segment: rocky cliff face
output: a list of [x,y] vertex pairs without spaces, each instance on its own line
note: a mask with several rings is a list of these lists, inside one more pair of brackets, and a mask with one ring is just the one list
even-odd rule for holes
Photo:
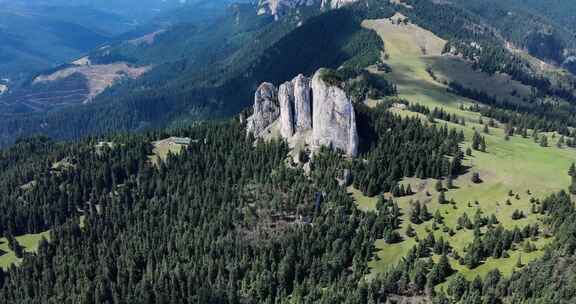
[[293,8],[305,6],[311,6],[320,4],[323,9],[337,9],[349,4],[359,1],[357,0],[259,0],[258,7],[258,15],[271,15],[277,17],[284,15],[288,11]]
[[322,8],[327,9],[327,8],[332,9],[337,9],[356,2],[359,0],[322,0]]
[[260,0],[258,6],[258,15],[270,15],[278,17],[284,14],[289,10],[293,8],[304,6],[310,6],[316,4],[318,0]]
[[248,131],[260,137],[265,129],[277,121],[279,122],[280,135],[290,143],[295,141],[302,140],[311,145],[313,150],[319,149],[321,145],[340,150],[350,156],[356,156],[358,152],[358,137],[354,107],[344,91],[337,86],[326,83],[322,78],[323,71],[319,70],[312,79],[299,75],[292,80],[281,85],[277,94],[277,102],[275,99],[275,88],[269,83],[262,84],[256,93],[253,116],[248,119]]
[[312,82],[313,102],[313,121],[312,146],[316,148],[323,146],[341,150],[347,154],[352,156],[356,156],[358,152],[358,138],[354,108],[351,102],[344,91],[340,88],[326,83],[322,78],[323,71],[321,70],[314,75]]
[[261,136],[265,129],[269,127],[273,122],[277,120],[280,115],[280,108],[278,102],[278,92],[274,85],[270,83],[264,83],[260,85],[255,94],[253,110],[253,115],[247,119],[247,131],[257,136]]
[[292,81],[294,88],[294,94],[295,122],[295,126],[296,132],[305,132],[313,128],[312,117],[312,103],[311,80],[308,78],[300,74]]
[[280,132],[283,138],[291,138],[294,134],[295,130],[294,99],[294,87],[291,81],[280,85],[278,97],[280,105]]

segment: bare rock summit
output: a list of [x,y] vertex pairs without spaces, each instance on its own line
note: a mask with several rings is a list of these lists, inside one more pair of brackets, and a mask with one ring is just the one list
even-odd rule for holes
[[323,77],[326,71],[321,69],[314,76],[312,80],[313,104],[313,122],[312,145],[315,149],[324,146],[343,151],[348,155],[355,156],[358,154],[358,137],[354,107],[352,103],[344,91],[336,85],[330,84],[323,79]]
[[278,92],[275,86],[270,83],[262,83],[256,91],[254,99],[253,112],[252,116],[249,117],[247,121],[247,130],[256,136],[260,136],[273,122],[277,120],[280,115],[280,108],[278,102]]
[[321,69],[311,79],[302,75],[296,76],[293,80],[283,83],[277,91],[272,84],[265,83],[260,86],[255,95],[254,113],[248,120],[247,131],[258,137],[263,135],[263,131],[274,123],[278,122],[281,137],[292,143],[303,140],[316,150],[323,146],[339,150],[350,156],[356,156],[358,152],[358,136],[354,108],[352,103],[344,91],[338,85],[325,81],[323,77],[326,71]]

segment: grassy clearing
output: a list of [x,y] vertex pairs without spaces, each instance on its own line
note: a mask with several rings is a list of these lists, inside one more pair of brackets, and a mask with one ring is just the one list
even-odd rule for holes
[[[16,238],[20,245],[24,247],[25,251],[31,253],[36,253],[40,241],[43,237],[50,241],[50,232],[46,231],[38,234],[29,234],[17,237]],[[0,268],[7,269],[10,265],[14,264],[18,265],[21,261],[21,259],[17,258],[13,251],[8,248],[8,243],[6,238],[0,238],[0,250],[7,253],[0,256]]]
[[169,154],[175,155],[179,155],[188,145],[176,143],[172,138],[167,138],[169,139],[160,140],[152,143],[154,147],[153,150],[153,154],[149,156],[149,160],[153,165],[158,166],[159,162],[163,162],[167,160]]
[[360,210],[365,211],[372,211],[376,210],[376,206],[378,199],[375,197],[368,197],[366,196],[360,191],[351,186],[347,189],[356,202]]
[[[36,234],[29,234],[16,237],[16,238],[20,245],[24,248],[26,252],[31,253],[35,253],[37,252],[40,241],[44,238],[50,242],[50,230],[44,232]],[[0,268],[7,269],[13,264],[18,265],[21,263],[22,259],[17,258],[13,251],[8,248],[8,242],[3,236],[0,240],[0,252],[4,252],[6,253],[0,256]],[[85,218],[86,217],[82,216],[80,218],[80,228],[84,228]]]
[[[567,148],[557,148],[551,134],[547,134],[550,147],[542,147],[531,139],[515,136],[506,141],[502,128],[491,128],[489,134],[484,134],[488,148],[486,153],[475,151],[471,157],[467,157],[464,164],[469,167],[469,171],[454,180],[455,188],[446,192],[446,199],[454,201],[454,205],[437,203],[439,194],[435,189],[436,180],[421,180],[414,178],[407,178],[401,183],[410,184],[416,195],[395,199],[403,213],[400,232],[405,241],[395,244],[386,244],[382,239],[376,242],[376,258],[369,263],[371,270],[370,276],[383,271],[399,262],[416,243],[414,239],[406,237],[404,233],[409,221],[410,202],[417,200],[426,205],[432,215],[438,210],[443,217],[443,224],[434,233],[436,238],[443,237],[462,256],[464,248],[473,240],[473,232],[465,229],[455,230],[458,218],[465,212],[472,219],[479,209],[485,217],[494,214],[505,228],[510,229],[540,222],[542,216],[531,213],[531,199],[541,199],[556,191],[567,188],[570,182],[567,170],[571,163],[576,161],[576,150]],[[440,54],[445,42],[432,34],[414,25],[397,25],[387,20],[367,20],[362,24],[366,27],[376,30],[385,42],[386,53],[389,57],[386,61],[392,68],[392,72],[384,76],[397,84],[400,97],[431,107],[441,107],[468,120],[465,126],[447,123],[449,127],[464,131],[467,140],[463,145],[463,151],[470,145],[474,130],[483,130],[483,125],[479,124],[480,114],[462,110],[458,106],[471,104],[475,102],[447,92],[445,84],[434,79],[426,69],[434,64],[438,71],[437,78],[458,77],[487,88],[499,83],[509,87],[494,88],[491,94],[509,95],[515,89],[521,97],[526,90],[503,75],[496,75],[494,79],[480,73],[466,75],[472,72],[460,62],[446,61]],[[552,239],[540,239],[535,243],[538,250],[528,254],[519,249],[509,252],[510,258],[489,259],[476,269],[470,270],[452,260],[453,267],[470,279],[477,275],[483,275],[496,268],[509,276],[516,268],[516,262],[521,254],[523,263],[527,263],[541,256],[544,248]],[[348,189],[362,210],[374,210],[377,199],[366,197],[354,189]],[[432,228],[432,221],[417,225],[411,224],[420,238],[425,237]],[[391,109],[401,116],[424,116],[406,110]],[[471,183],[471,174],[477,171],[484,182],[478,184]],[[516,210],[521,210],[527,217],[513,221],[511,215]],[[455,233],[452,237],[443,231],[443,226],[454,229]],[[509,196],[510,190],[515,195]],[[438,121],[440,125],[446,122]]]

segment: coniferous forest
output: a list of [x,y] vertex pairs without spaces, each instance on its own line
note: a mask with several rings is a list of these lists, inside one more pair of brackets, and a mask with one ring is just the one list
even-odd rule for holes
[[[542,5],[532,0],[491,1],[488,9],[482,1],[360,0],[338,9],[328,9],[320,3],[288,9],[276,15],[259,10],[267,1],[231,5],[216,18],[201,17],[202,23],[194,23],[186,10],[175,15],[187,21],[170,25],[168,14],[154,21],[168,26],[147,44],[117,42],[88,54],[94,65],[123,62],[154,67],[139,79],[119,81],[87,104],[26,113],[11,99],[0,99],[0,231],[0,304],[174,304],[178,303],[247,304],[345,303],[350,304],[567,304],[576,302],[576,77],[570,71],[570,59],[576,52],[576,41],[565,24],[575,23],[569,3],[541,12]],[[270,97],[267,116],[280,116],[260,134],[248,133],[254,90],[265,80],[276,86],[298,74],[311,75],[325,66],[321,81],[345,104],[327,119],[336,128],[346,124],[346,142],[359,150],[346,155],[331,144],[318,148],[311,142],[316,124],[283,140],[282,98]],[[466,74],[454,64],[447,73],[440,63],[464,64]],[[295,100],[286,107],[296,119]],[[63,64],[49,73],[71,65]]]

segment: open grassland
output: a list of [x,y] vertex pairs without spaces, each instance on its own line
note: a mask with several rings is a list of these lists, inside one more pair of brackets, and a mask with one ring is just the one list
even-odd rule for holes
[[[437,239],[441,237],[450,242],[451,246],[462,256],[466,247],[474,239],[473,230],[456,229],[458,218],[466,212],[471,220],[478,211],[484,216],[495,215],[499,223],[508,229],[539,223],[542,231],[541,215],[532,213],[532,203],[569,186],[570,180],[567,171],[571,163],[576,162],[576,150],[564,147],[555,147],[558,137],[554,138],[554,134],[546,134],[549,140],[549,147],[542,147],[530,138],[523,138],[518,135],[505,139],[503,127],[490,128],[488,135],[483,133],[487,144],[487,152],[474,151],[472,156],[467,156],[463,164],[469,168],[466,172],[454,179],[454,187],[445,191],[446,199],[454,203],[439,204],[439,193],[436,189],[436,180],[405,179],[401,183],[405,185],[409,184],[414,191],[414,195],[394,199],[402,210],[402,223],[399,231],[404,241],[394,244],[388,244],[381,240],[376,241],[376,256],[369,264],[371,270],[370,277],[398,263],[418,241],[405,235],[406,228],[410,222],[410,205],[415,201],[425,204],[432,215],[438,210],[443,218],[443,223],[438,225],[435,231],[432,226],[433,220],[417,225],[411,224],[420,240],[432,231]],[[389,20],[366,20],[363,25],[378,32],[384,41],[386,50],[385,62],[392,68],[392,72],[381,75],[391,80],[398,86],[399,97],[430,107],[439,107],[466,119],[466,125],[454,124],[438,120],[437,124],[447,124],[451,128],[463,131],[466,137],[463,150],[469,147],[475,130],[483,130],[483,125],[479,123],[480,114],[460,109],[460,105],[469,105],[476,102],[447,92],[444,82],[460,79],[464,83],[474,84],[476,89],[483,90],[491,88],[491,93],[505,98],[514,97],[520,102],[529,89],[509,79],[506,75],[488,75],[473,71],[459,58],[447,58],[439,55],[445,42],[431,33],[414,25],[399,25]],[[451,258],[452,266],[469,279],[484,275],[493,269],[498,269],[505,275],[509,275],[517,268],[516,264],[519,258],[525,264],[541,256],[545,247],[553,239],[541,237],[533,242],[537,250],[528,253],[518,246],[509,252],[509,258],[494,259],[490,258],[472,271]],[[378,199],[364,196],[360,191],[349,188],[360,209],[366,211],[374,210]],[[418,116],[425,120],[423,115],[400,109],[390,109],[402,116]],[[518,220],[513,220],[512,215],[518,209],[527,216]],[[483,183],[473,183],[471,177],[476,172],[480,174]],[[433,78],[427,70],[430,66],[436,74]],[[449,228],[455,232],[452,236],[447,232]],[[398,15],[391,19],[403,17]]]
[[447,92],[447,84],[455,80],[465,87],[487,92],[501,100],[507,100],[513,102],[522,102],[522,99],[530,96],[530,88],[510,79],[508,75],[499,74],[491,75],[478,71],[473,70],[469,64],[458,57],[452,56],[443,56],[442,51],[446,42],[433,33],[413,24],[397,24],[398,19],[402,20],[404,16],[398,14],[390,19],[366,20],[361,24],[366,28],[374,30],[384,41],[385,49],[382,60],[392,68],[391,72],[387,74],[380,73],[398,86],[398,97],[433,108],[441,107],[470,121],[474,121],[478,119],[478,114],[460,110],[461,105],[468,106],[476,102],[475,101]]

